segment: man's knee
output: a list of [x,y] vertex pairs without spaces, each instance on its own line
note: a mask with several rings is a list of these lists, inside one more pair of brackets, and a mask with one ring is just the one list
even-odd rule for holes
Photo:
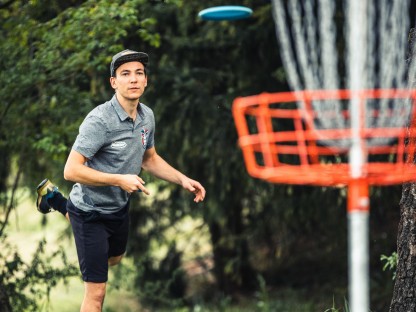
[[85,282],[85,295],[81,309],[82,312],[93,311],[101,311],[106,291],[106,283],[101,283]]
[[117,256],[111,257],[109,258],[108,261],[109,266],[113,266],[119,264],[121,261],[123,257],[123,255],[119,255],[121,256]]

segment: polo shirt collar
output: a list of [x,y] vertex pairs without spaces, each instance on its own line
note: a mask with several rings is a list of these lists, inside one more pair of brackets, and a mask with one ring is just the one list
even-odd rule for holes
[[[119,102],[115,94],[114,95],[110,102],[111,104],[114,108],[121,121],[124,121],[130,118]],[[139,102],[138,111],[138,115],[140,112],[140,104]]]

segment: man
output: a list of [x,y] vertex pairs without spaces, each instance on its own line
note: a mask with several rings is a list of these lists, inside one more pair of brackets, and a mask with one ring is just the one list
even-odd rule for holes
[[180,185],[185,189],[195,194],[194,202],[204,201],[205,190],[200,183],[189,178],[171,166],[157,154],[154,144],[155,122],[152,110],[139,101],[147,85],[147,76],[148,54],[129,50],[125,50],[113,56],[110,68],[110,84],[116,93],[111,100],[93,109],[86,117],[80,127],[79,132],[65,165],[64,179],[75,182],[64,209],[65,199],[53,184],[46,179],[38,187],[38,210],[45,213],[53,209],[58,210],[64,215],[68,215],[73,229],[80,268],[85,286],[85,292],[80,311],[101,311],[105,295],[108,270],[108,265],[114,265],[120,262],[126,249],[129,219],[128,214],[129,198],[133,192],[140,191],[147,195],[150,194],[143,181],[138,175],[142,168],[157,177]]

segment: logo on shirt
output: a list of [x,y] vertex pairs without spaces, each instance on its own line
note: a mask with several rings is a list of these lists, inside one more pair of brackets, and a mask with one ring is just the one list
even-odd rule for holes
[[127,146],[126,142],[122,141],[115,141],[117,142],[112,142],[111,147],[117,149],[123,149]]
[[143,148],[146,148],[147,143],[147,139],[149,131],[149,130],[143,127],[142,126],[141,135],[141,141]]

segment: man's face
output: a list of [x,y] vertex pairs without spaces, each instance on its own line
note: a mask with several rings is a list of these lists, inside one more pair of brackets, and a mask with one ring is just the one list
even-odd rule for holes
[[127,62],[118,67],[116,71],[116,76],[110,78],[110,82],[112,87],[116,90],[118,95],[128,100],[138,100],[143,93],[147,84],[147,77],[145,73],[144,66],[141,62]]

